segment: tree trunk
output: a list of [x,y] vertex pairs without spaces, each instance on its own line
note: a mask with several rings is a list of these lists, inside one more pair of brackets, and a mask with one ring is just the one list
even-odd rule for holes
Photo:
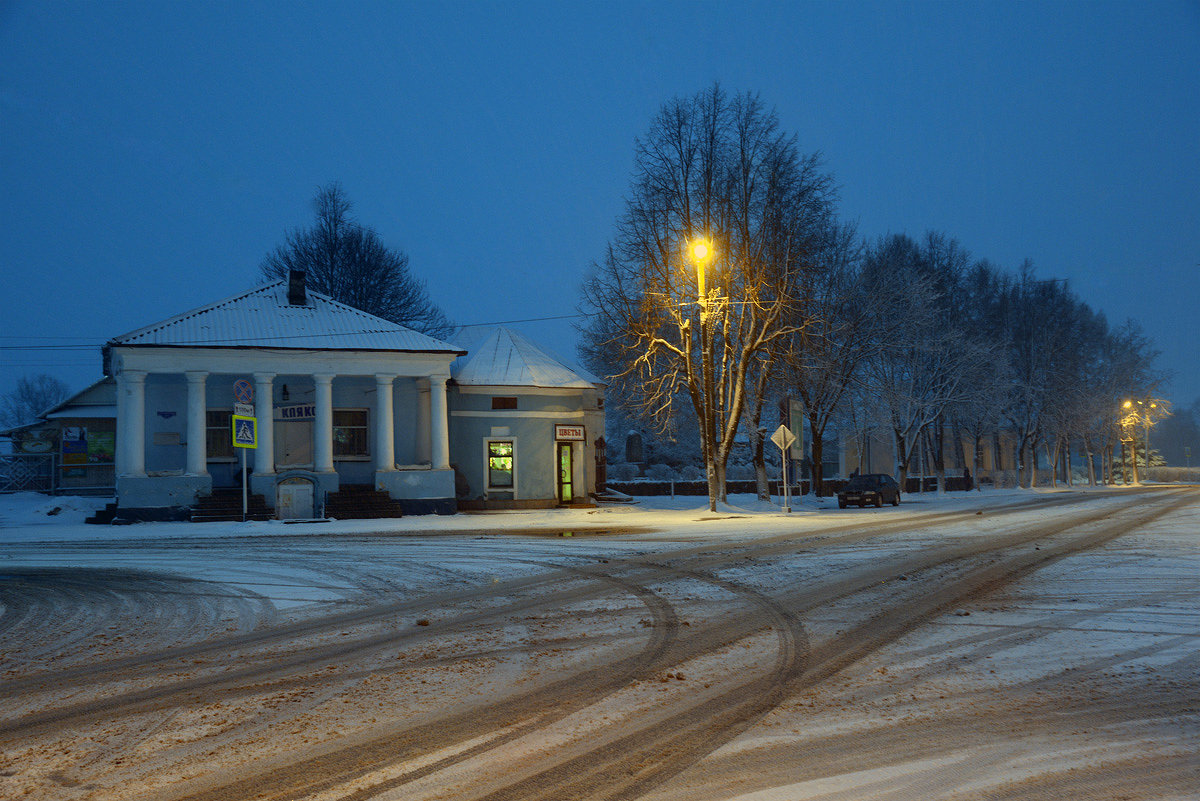
[[1031,489],[1036,487],[1036,443],[1028,436],[1024,436],[1019,446],[1019,483],[1022,487]]
[[974,445],[972,455],[972,474],[976,490],[981,492],[980,473],[980,466],[982,455],[982,435],[976,434],[974,437]]
[[924,432],[924,443],[925,451],[929,456],[929,462],[933,465],[933,469],[937,482],[936,492],[939,496],[945,493],[945,461],[940,456],[944,446],[944,436],[939,434],[940,428],[939,424],[935,422],[933,430],[926,428]]
[[1084,435],[1083,444],[1086,456],[1088,472],[1088,482],[1090,487],[1095,487],[1097,483],[1092,442],[1090,437]]
[[766,431],[760,427],[767,385],[771,374],[771,362],[767,361],[760,366],[755,387],[750,425],[751,435],[754,439],[753,460],[755,471],[757,496],[759,500],[771,501],[768,472],[765,461],[765,449]]
[[1071,438],[1069,436],[1064,437],[1063,458],[1064,477],[1068,487],[1074,487],[1073,476],[1073,472],[1071,468]]
[[[965,445],[963,433],[960,426],[956,423],[952,429],[953,447],[956,453],[957,463],[965,467],[967,464]],[[977,475],[973,470],[972,475]]]
[[755,469],[757,498],[761,500],[771,501],[768,471],[765,462],[765,431],[757,426],[759,421],[755,420],[752,428],[754,440],[754,455],[753,460]]
[[719,496],[719,484],[716,467],[716,463],[711,453],[706,455],[706,473],[710,511],[716,512],[716,502]]
[[906,447],[905,436],[900,430],[893,429],[895,448],[895,452],[896,476],[901,492],[907,492],[908,458]]
[[1000,486],[998,479],[998,474],[1002,473],[1003,469],[1002,457],[1004,452],[1001,441],[1000,432],[997,430],[992,432],[992,469],[991,473],[994,487]]
[[1058,479],[1059,452],[1060,442],[1058,435],[1055,435],[1054,440],[1053,449],[1052,451],[1050,438],[1046,438],[1044,442],[1044,449],[1046,453],[1047,461],[1050,468],[1050,487],[1057,487]]
[[815,497],[824,497],[823,476],[823,438],[814,417],[810,416],[811,454],[810,481]]
[[935,428],[928,443],[932,454],[932,461],[937,479],[937,495],[945,495],[945,476],[946,472],[945,455],[945,429],[944,422],[939,418],[935,423]]

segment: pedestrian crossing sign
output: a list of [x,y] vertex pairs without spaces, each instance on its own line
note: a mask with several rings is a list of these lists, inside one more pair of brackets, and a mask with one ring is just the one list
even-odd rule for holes
[[250,416],[232,415],[232,425],[233,447],[238,448],[257,448],[257,418]]

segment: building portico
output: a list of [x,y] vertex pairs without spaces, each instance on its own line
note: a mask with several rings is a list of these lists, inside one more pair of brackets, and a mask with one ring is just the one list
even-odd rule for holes
[[105,349],[108,372],[116,379],[119,440],[116,459],[118,505],[122,510],[187,509],[218,487],[240,485],[240,456],[232,447],[229,419],[234,410],[233,383],[244,379],[254,388],[253,411],[257,426],[257,446],[247,460],[250,488],[274,507],[278,482],[285,478],[310,480],[318,499],[337,491],[342,484],[370,485],[415,511],[454,511],[454,475],[450,467],[446,393],[450,364],[463,350],[376,318],[313,293],[290,298],[286,281],[277,283],[111,340]]

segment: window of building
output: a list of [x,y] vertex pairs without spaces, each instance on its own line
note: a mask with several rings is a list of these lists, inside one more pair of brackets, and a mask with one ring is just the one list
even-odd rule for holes
[[487,445],[487,480],[489,489],[512,489],[514,485],[514,461],[515,449],[513,440],[488,440]]
[[333,414],[333,456],[338,457],[364,457],[368,455],[367,441],[367,409],[334,409]]
[[516,410],[518,401],[517,397],[497,397],[492,397],[492,410]]
[[232,432],[231,421],[232,411],[227,409],[219,410],[208,409],[206,413],[206,451],[208,459],[225,459],[234,457],[234,450],[232,442]]

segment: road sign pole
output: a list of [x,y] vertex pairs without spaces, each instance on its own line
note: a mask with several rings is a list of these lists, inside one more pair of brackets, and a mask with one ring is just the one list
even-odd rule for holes
[[788,481],[788,465],[789,455],[787,449],[781,449],[782,471],[784,495],[784,502],[783,511],[790,514],[790,489]]
[[777,445],[781,451],[784,505],[782,510],[786,513],[790,513],[790,489],[788,485],[788,477],[787,464],[789,455],[788,450],[795,441],[795,437],[785,425],[781,425],[771,436],[771,441]]
[[248,507],[247,470],[246,472],[247,463],[246,448],[241,449],[242,482],[243,486],[242,499],[242,523],[246,522]]

